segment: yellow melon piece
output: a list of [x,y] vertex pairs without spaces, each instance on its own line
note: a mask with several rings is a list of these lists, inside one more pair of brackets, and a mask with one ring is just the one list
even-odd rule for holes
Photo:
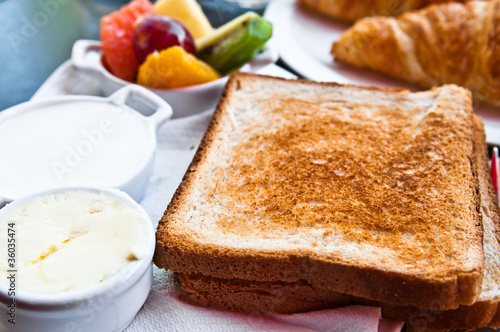
[[206,16],[203,12],[201,6],[194,0],[159,0],[154,4],[154,8],[157,13],[163,15],[170,17],[180,22],[188,29],[195,39],[197,39],[211,33],[213,28]]
[[137,83],[140,85],[152,88],[168,89],[185,87],[209,82],[220,78],[219,73],[206,63],[198,59],[193,55],[187,52],[181,46],[174,46],[158,52],[150,53],[143,64],[139,67]]
[[239,16],[228,22],[216,29],[210,34],[198,39],[195,41],[197,52],[207,47],[212,46],[229,35],[233,33],[237,30],[245,26],[252,18],[256,18],[260,16],[254,12],[250,11]]

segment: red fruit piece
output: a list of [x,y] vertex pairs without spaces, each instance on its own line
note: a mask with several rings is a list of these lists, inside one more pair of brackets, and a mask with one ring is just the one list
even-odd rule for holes
[[169,17],[161,15],[144,15],[138,19],[135,23],[132,37],[136,55],[141,64],[146,60],[147,56],[155,51],[160,51],[173,46],[180,46],[190,53],[196,55],[195,41],[190,32],[180,23]]
[[133,25],[136,20],[141,16],[148,13],[154,13],[153,5],[147,0],[134,0],[113,13],[101,18],[100,27],[100,35],[104,60],[111,73],[120,78],[134,83],[139,64],[134,49],[132,39]]

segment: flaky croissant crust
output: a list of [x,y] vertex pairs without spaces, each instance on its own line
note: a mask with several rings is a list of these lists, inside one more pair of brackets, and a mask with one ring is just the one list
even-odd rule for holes
[[[353,22],[358,19],[368,16],[393,16],[398,15],[404,12],[421,8],[431,4],[447,2],[451,0],[297,0],[304,7],[320,14],[338,20],[349,22]],[[455,0],[462,2],[465,0]]]
[[418,85],[424,88],[449,83],[454,83],[470,89],[476,99],[500,107],[500,0],[492,1],[471,1],[464,4],[453,2],[430,6],[421,10],[405,13],[395,18],[389,17],[371,17],[360,20],[352,28],[348,29],[332,47],[332,55],[338,60],[360,68],[368,68]]

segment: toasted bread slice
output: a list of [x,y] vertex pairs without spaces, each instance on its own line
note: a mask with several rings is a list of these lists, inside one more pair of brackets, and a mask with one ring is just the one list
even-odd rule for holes
[[500,327],[500,309],[499,305],[500,295],[500,211],[491,180],[487,149],[483,125],[479,117],[474,117],[475,131],[475,146],[480,184],[481,206],[484,234],[483,244],[485,255],[485,267],[481,293],[476,302],[470,306],[461,306],[455,310],[442,310],[441,299],[436,299],[433,305],[435,310],[422,309],[411,307],[404,308],[388,305],[382,305],[384,314],[393,318],[406,321],[415,326],[420,330],[426,328],[430,330],[459,329],[474,329],[487,326],[494,327]]
[[224,310],[251,313],[278,313],[285,314],[305,312],[343,306],[354,303],[352,296],[336,292],[323,291],[318,292],[306,282],[301,281],[284,284],[280,282],[258,282],[238,279],[223,279],[204,276],[200,274],[194,275],[174,273],[174,279],[177,283],[178,297],[183,301],[194,305],[211,307]]
[[303,280],[314,287],[393,304],[429,307],[433,299],[446,297],[446,310],[474,303],[481,290],[484,259],[477,171],[473,149],[472,109],[470,94],[467,90],[450,85],[424,92],[412,93],[406,90],[394,90],[290,80],[239,73],[230,77],[212,121],[191,165],[158,226],[155,265],[182,273],[196,273],[216,278],[289,283]]
[[436,310],[391,305],[352,297],[344,294],[315,289],[303,281],[287,284],[279,283],[254,282],[242,280],[231,280],[211,278],[200,275],[191,275],[175,274],[175,278],[179,281],[180,289],[179,298],[192,304],[208,306],[231,311],[281,313],[291,313],[330,308],[351,304],[364,304],[381,306],[384,317],[404,321],[412,325],[416,331],[430,330],[475,329],[486,326],[500,327],[498,318],[500,314],[499,302],[500,298],[500,264],[499,260],[500,246],[500,212],[489,173],[488,155],[483,126],[479,117],[474,117],[475,133],[474,145],[477,159],[481,199],[481,210],[483,218],[484,237],[483,242],[486,257],[482,291],[477,301],[472,306],[462,306],[454,310],[440,310],[441,298],[432,302]]
[[[241,311],[259,314],[276,313],[300,312],[312,310],[311,308],[321,309],[326,307],[316,300],[316,306],[312,308],[309,301],[311,296],[310,287],[304,287],[299,283],[290,284],[289,297],[285,298],[281,297],[279,284],[268,283],[266,288],[270,288],[270,292],[255,290],[253,282],[247,281],[242,281],[238,286],[238,290],[233,289],[233,285],[230,281],[224,280],[220,284],[213,278],[209,278],[201,276],[194,276],[194,278],[180,274],[174,273],[174,277],[178,285],[182,278],[182,289],[186,290],[180,292],[179,298],[183,301],[196,305],[208,306],[214,308],[236,311]],[[350,304],[350,296],[339,294],[333,297],[339,306],[345,306]],[[208,286],[209,290],[216,292],[207,293],[198,289],[199,287],[203,288]],[[322,312],[318,312],[317,317],[326,314]],[[278,291],[278,296],[274,296],[273,291]],[[317,331],[329,330],[323,327]],[[345,328],[346,331],[354,331],[354,329]],[[372,307],[371,309],[377,309],[380,314],[380,308],[376,308]],[[363,329],[357,329],[356,331],[366,331]],[[276,318],[276,316],[271,315],[270,318]],[[309,313],[305,313],[310,319]],[[211,283],[211,280],[216,282]]]

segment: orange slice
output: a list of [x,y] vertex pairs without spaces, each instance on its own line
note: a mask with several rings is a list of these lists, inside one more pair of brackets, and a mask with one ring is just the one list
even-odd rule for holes
[[220,74],[207,64],[186,51],[181,46],[174,46],[164,50],[150,54],[145,61],[139,68],[137,83],[146,87],[167,89],[178,88],[206,83],[220,78]]

